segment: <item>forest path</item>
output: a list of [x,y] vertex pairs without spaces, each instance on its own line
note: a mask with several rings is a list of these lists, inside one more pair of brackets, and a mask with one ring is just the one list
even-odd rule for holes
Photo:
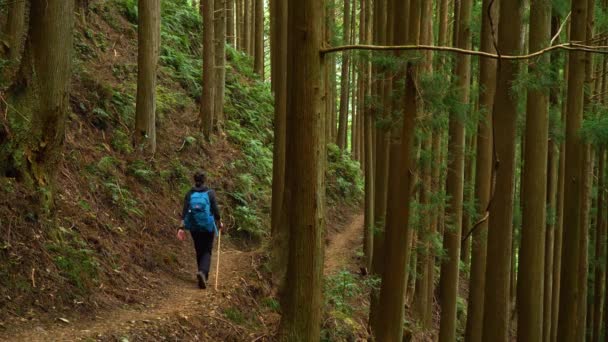
[[[34,324],[25,323],[21,326],[4,333],[0,333],[0,341],[130,341],[125,336],[136,336],[143,330],[158,330],[153,328],[168,326],[173,322],[200,317],[206,321],[211,330],[215,324],[217,330],[230,325],[224,316],[224,309],[231,306],[231,294],[246,282],[245,278],[251,274],[254,252],[244,252],[233,249],[222,250],[220,265],[220,279],[218,291],[214,290],[216,257],[217,249],[214,249],[213,265],[207,290],[198,290],[193,273],[191,279],[172,277],[167,279],[168,285],[158,289],[159,295],[146,299],[143,303],[105,310],[101,310],[92,318],[80,319],[77,315],[65,317],[69,320],[65,322],[58,318],[55,322]],[[351,264],[355,253],[361,242],[361,232],[363,225],[363,214],[355,214],[341,230],[331,235],[326,250],[324,273],[330,275]],[[208,335],[196,337],[192,335],[192,340],[210,340]],[[188,270],[179,270],[188,275],[189,269],[194,267],[193,263],[187,263]],[[183,248],[190,248],[190,241],[186,241]],[[248,336],[241,334],[242,340],[248,340]],[[142,336],[139,340],[149,340]]]
[[326,248],[324,274],[327,275],[334,273],[349,264],[350,260],[354,255],[362,242],[362,236],[364,221],[364,215],[360,213],[353,216],[348,224],[340,231],[336,234],[330,237],[330,242]]

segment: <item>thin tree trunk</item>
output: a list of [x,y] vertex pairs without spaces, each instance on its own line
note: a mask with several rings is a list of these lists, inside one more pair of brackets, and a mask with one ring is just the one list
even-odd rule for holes
[[[347,146],[347,136],[348,118],[349,100],[350,66],[350,53],[345,51],[342,55],[341,82],[340,97],[340,106],[339,115],[337,145],[341,150],[345,150]],[[347,45],[350,41],[350,28],[351,22],[350,18],[351,14],[350,5],[351,5],[350,0],[344,0],[344,16],[343,27],[344,37],[343,42]]]
[[[479,100],[479,109],[482,116],[478,124],[477,143],[477,153],[475,191],[475,197],[477,201],[477,218],[482,219],[486,216],[490,199],[492,183],[493,135],[493,122],[492,111],[496,86],[496,76],[497,64],[495,60],[482,58],[480,64],[479,85],[482,90]],[[487,248],[487,238],[488,220],[484,219],[472,234],[471,263],[467,318],[467,323],[465,331],[465,342],[482,342],[482,333],[486,260]],[[494,53],[495,49],[493,43],[492,32],[496,30],[498,19],[498,4],[494,4],[490,9],[491,0],[483,0],[482,13],[487,13],[491,11],[492,23],[488,15],[482,15],[481,40],[481,51]]]
[[156,89],[157,67],[160,45],[160,0],[153,0],[145,2],[138,1],[138,75],[136,109],[134,139],[134,144],[139,151],[150,155],[154,155],[156,151]]
[[237,35],[236,39],[237,45],[237,49],[240,51],[244,51],[245,42],[244,31],[244,0],[236,0],[236,29]]
[[226,7],[225,12],[226,10],[226,42],[232,46],[232,47],[236,47],[235,12],[235,0],[227,0]]
[[[494,141],[496,162],[495,173],[495,190],[490,206],[490,210],[487,249],[487,264],[493,267],[487,267],[484,300],[483,341],[507,342],[509,338],[510,308],[510,287],[512,240],[512,230],[515,172],[515,161],[516,121],[513,115],[516,111],[517,99],[512,95],[511,87],[519,72],[518,63],[503,61],[498,66],[498,76],[493,116],[494,130]],[[499,21],[498,36],[499,48],[502,54],[517,54],[520,49],[520,40],[522,21],[521,1],[500,1],[500,17],[509,19]]]
[[225,95],[226,63],[226,53],[225,49],[226,45],[226,14],[225,9],[227,0],[215,0],[215,14],[214,23],[215,45],[215,83],[214,106],[214,128],[221,127],[224,119],[224,99]]
[[209,140],[213,129],[214,117],[215,77],[214,40],[214,0],[202,0],[203,4],[203,62],[202,93],[200,113],[200,120],[204,137]]
[[[444,232],[443,246],[447,253],[447,260],[441,264],[440,291],[441,319],[440,323],[439,342],[456,341],[458,283],[459,279],[459,267],[462,230],[463,181],[464,171],[465,135],[464,119],[460,113],[451,112],[449,121],[448,174],[446,186],[446,190],[449,200],[446,215],[451,222],[452,226]],[[470,50],[471,44],[471,28],[472,0],[462,0],[460,3],[458,20],[455,24],[459,31],[457,47]],[[457,56],[455,73],[457,80],[458,101],[463,104],[469,103],[470,85],[470,69],[471,61],[470,56]]]
[[[578,312],[584,309],[584,298],[581,298],[581,290],[578,285],[578,279],[581,275],[579,259],[581,254],[580,246],[583,230],[581,226],[581,204],[584,192],[582,181],[583,175],[581,171],[584,161],[584,149],[581,138],[578,132],[581,126],[583,114],[583,102],[585,75],[585,53],[573,52],[569,54],[569,67],[566,125],[566,146],[565,180],[564,194],[568,194],[564,199],[564,224],[562,254],[562,270],[561,275],[558,329],[557,335],[560,341],[569,342],[577,341]],[[587,1],[572,1],[572,13],[570,39],[583,42],[586,38],[587,10]]]
[[[527,104],[524,163],[522,217],[521,244],[519,258],[519,272],[517,294],[518,325],[517,336],[518,341],[541,341],[543,334],[543,307],[545,252],[547,172],[549,100],[547,89],[532,89],[528,91]],[[531,10],[529,40],[530,52],[536,52],[550,45],[551,11],[551,4],[543,0],[531,0]],[[548,65],[550,61],[548,56],[544,56],[537,63],[528,67],[528,73],[534,77],[541,77],[540,73],[543,69],[543,64]]]
[[323,112],[322,96],[323,61],[319,53],[323,40],[324,18],[324,2],[320,0],[288,0],[288,46],[287,65],[297,66],[288,70],[287,77],[287,112],[290,118],[287,122],[286,187],[285,199],[290,230],[289,254],[285,292],[282,305],[282,317],[279,331],[280,341],[318,341],[320,337],[322,300],[321,296],[323,269],[323,234],[325,227],[325,199],[324,182],[326,146],[323,132],[325,116],[318,114]]
[[[373,242],[374,206],[374,177],[373,138],[373,121],[370,105],[365,98],[371,95],[371,72],[370,63],[366,59],[365,64],[365,86],[364,88],[366,96],[362,99],[365,101],[364,112],[364,127],[365,179],[365,200],[364,235],[363,246],[365,257],[365,265],[368,270],[372,267]],[[371,18],[372,0],[362,0],[365,4],[364,8],[365,10],[365,38],[364,43],[371,43]]]
[[604,198],[605,152],[604,148],[599,148],[597,157],[598,161],[598,166],[597,177],[598,181],[597,186],[597,197],[596,208],[597,212],[596,225],[595,256],[595,274],[594,278],[595,282],[594,303],[594,317],[592,335],[592,342],[601,342],[601,326],[603,310],[602,306],[605,286],[605,272],[603,262],[606,255],[606,248],[605,244],[606,238],[606,229],[604,212]]
[[[409,172],[415,165],[414,150],[414,133],[418,109],[416,79],[417,70],[413,63],[409,62],[406,70],[398,73],[396,78],[405,77],[405,97],[396,99],[395,105],[403,114],[403,123],[402,132],[395,128],[393,137],[390,147],[390,155],[388,203],[386,218],[385,265],[382,275],[378,321],[378,325],[373,331],[377,341],[401,341],[403,337],[403,324],[405,304],[405,293],[408,282],[408,274],[411,238],[409,223],[410,211],[410,200],[414,183],[411,179],[416,176]],[[404,25],[400,23],[394,25],[394,43],[399,44],[408,43],[417,45],[419,38],[421,15],[421,0],[411,0],[409,11],[409,27],[407,37]],[[407,13],[408,9],[404,1],[396,1],[392,7],[395,13],[402,14]],[[403,54],[399,52],[395,54],[399,57]]]
[[270,0],[271,17],[271,57],[272,87],[275,98],[275,111],[274,115],[275,121],[273,157],[273,171],[271,217],[271,233],[273,241],[273,284],[281,286],[287,268],[289,232],[284,213],[284,201],[286,144],[287,68],[287,35],[288,21],[287,0]]
[[[243,50],[247,55],[252,56],[251,42],[252,40],[252,32],[253,28],[252,25],[252,1],[256,0],[243,0],[243,16],[244,18],[243,23],[243,27],[244,43]],[[202,0],[200,1],[206,1]]]
[[[471,207],[474,202],[473,192],[474,188],[474,154],[471,152],[475,150],[476,138],[475,132],[470,132],[466,138],[465,151],[464,185],[463,206],[463,215],[461,227],[462,232],[462,236],[465,236],[471,228],[473,219],[470,210]],[[471,257],[471,240],[468,239],[462,242],[460,258],[466,269],[469,266]]]
[[264,76],[264,0],[252,0],[255,1],[255,23],[254,56],[254,72],[259,75],[263,78]]

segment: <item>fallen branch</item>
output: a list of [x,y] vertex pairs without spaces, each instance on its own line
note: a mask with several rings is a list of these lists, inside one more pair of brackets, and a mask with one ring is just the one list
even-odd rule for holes
[[585,45],[569,42],[548,47],[533,53],[522,55],[502,55],[481,51],[464,49],[444,46],[422,45],[400,45],[390,46],[368,45],[347,45],[335,47],[324,48],[320,50],[321,55],[342,51],[357,50],[384,51],[409,50],[423,50],[451,52],[468,55],[483,57],[500,60],[524,60],[534,58],[556,50],[560,50],[584,52],[603,54],[608,54],[608,46],[597,46]]
[[487,221],[489,217],[489,211],[486,211],[486,212],[483,218],[476,223],[462,239],[461,242],[461,244],[465,242],[472,234],[475,231],[481,226],[481,224]]

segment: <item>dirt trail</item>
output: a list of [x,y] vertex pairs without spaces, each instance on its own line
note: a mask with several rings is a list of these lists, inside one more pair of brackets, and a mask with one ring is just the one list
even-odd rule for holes
[[[128,336],[148,327],[167,325],[176,320],[203,315],[211,322],[226,323],[222,310],[230,300],[232,292],[241,285],[251,268],[252,253],[231,249],[222,252],[220,270],[220,291],[214,291],[216,254],[213,258],[213,264],[208,289],[203,291],[198,289],[194,280],[188,281],[177,278],[171,278],[168,286],[162,288],[160,295],[146,301],[143,305],[129,306],[112,310],[102,310],[93,319],[79,320],[75,317],[68,323],[58,319],[55,323],[25,325],[8,332],[0,333],[0,341],[83,341],[106,340],[121,340],[116,336]],[[360,234],[363,224],[363,215],[355,215],[342,231],[331,237],[326,250],[325,274],[331,274],[348,265],[360,243]]]
[[190,282],[175,277],[170,286],[162,289],[162,294],[141,305],[108,311],[103,311],[96,315],[95,319],[70,322],[65,322],[58,319],[55,324],[47,325],[30,326],[25,330],[9,335],[0,334],[0,340],[7,341],[89,341],[117,335],[128,336],[131,330],[141,328],[142,325],[160,325],[173,319],[186,319],[195,315],[200,315],[204,306],[206,315],[219,321],[223,320],[222,313],[217,310],[232,290],[240,284],[240,278],[250,267],[252,254],[235,250],[222,251],[220,269],[220,281],[218,291],[214,291],[216,253],[214,253],[212,272],[207,290],[199,290],[193,278]]
[[330,238],[330,242],[326,249],[325,260],[325,266],[324,273],[327,275],[335,272],[349,263],[349,259],[352,258],[355,253],[357,248],[361,243],[361,238],[364,221],[364,214],[358,214],[353,217],[348,225],[337,234]]

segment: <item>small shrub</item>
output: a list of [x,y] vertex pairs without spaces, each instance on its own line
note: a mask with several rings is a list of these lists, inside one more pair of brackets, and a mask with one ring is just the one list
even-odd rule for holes
[[327,194],[329,199],[335,202],[341,201],[345,201],[349,203],[356,203],[361,200],[363,193],[363,180],[358,162],[353,161],[347,153],[343,153],[336,145],[331,144],[328,148],[327,159],[328,157],[327,180]]
[[59,232],[55,232],[55,241],[46,246],[47,250],[51,253],[54,262],[59,270],[61,275],[80,290],[86,292],[96,283],[99,272],[99,263],[95,257],[95,253],[89,249],[87,244],[75,232],[67,230],[63,228],[59,228]]

